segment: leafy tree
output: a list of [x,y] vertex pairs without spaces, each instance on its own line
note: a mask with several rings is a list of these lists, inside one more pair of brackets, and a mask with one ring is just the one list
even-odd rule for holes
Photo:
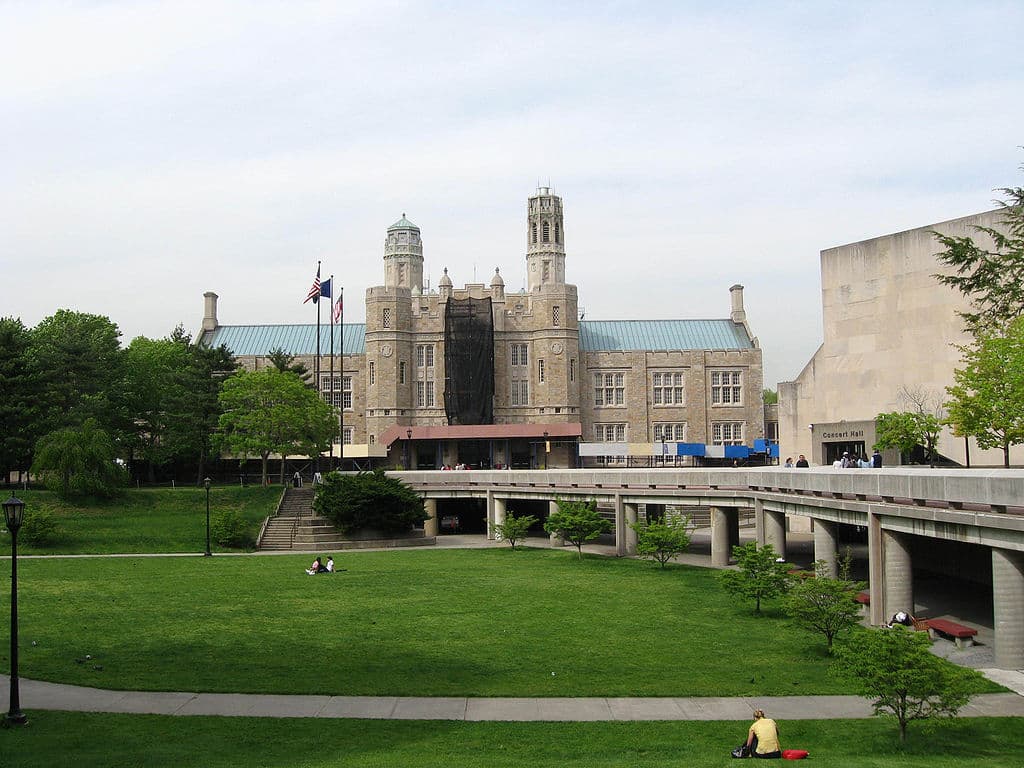
[[278,371],[296,373],[306,384],[310,384],[311,373],[304,363],[295,363],[295,356],[285,352],[282,347],[278,346],[269,352],[266,356],[268,360]]
[[127,479],[123,467],[116,462],[117,455],[115,445],[110,436],[95,419],[89,418],[80,426],[61,429],[41,438],[36,447],[32,473],[42,477],[47,487],[65,499],[74,496],[89,496],[110,498],[116,495]]
[[501,538],[509,542],[513,550],[517,542],[524,538],[532,525],[537,522],[537,517],[530,515],[516,517],[513,513],[508,512],[503,523],[496,524],[495,529]]
[[82,424],[88,418],[96,419],[98,424],[118,438],[131,430],[131,420],[122,398],[124,379],[124,352],[120,347],[118,326],[106,317],[62,309],[43,320],[32,330],[28,353],[32,370],[39,378],[39,388],[36,394],[41,404],[42,431],[46,432]]
[[1000,333],[1007,325],[1024,312],[1024,187],[998,189],[1007,199],[996,201],[1003,213],[1000,228],[975,227],[976,232],[989,238],[994,246],[991,251],[976,244],[972,237],[952,237],[936,232],[931,233],[945,249],[937,254],[939,261],[953,270],[953,274],[940,274],[934,275],[940,282],[957,290],[967,298],[973,310],[961,313],[971,335],[988,335]]
[[691,517],[683,517],[667,518],[657,522],[645,523],[633,523],[630,527],[637,533],[637,552],[641,557],[655,560],[664,568],[669,560],[689,549],[692,531],[690,525]]
[[177,416],[172,407],[186,398],[183,389],[183,373],[189,364],[189,346],[172,339],[153,340],[143,337],[136,337],[127,348],[125,357],[126,379],[126,397],[129,410],[135,419],[131,442],[135,455],[147,462],[150,483],[155,480],[155,467],[173,459],[177,447],[170,437]]
[[776,404],[778,403],[778,391],[767,388],[762,391],[763,404],[767,405]]
[[873,447],[880,450],[894,448],[900,450],[902,456],[909,456],[919,445],[924,447],[926,459],[930,463],[934,462],[942,426],[941,418],[932,413],[904,411],[900,412],[881,413],[876,416],[876,442]]
[[582,545],[588,541],[595,539],[601,534],[611,530],[611,524],[597,512],[596,501],[577,501],[557,499],[558,511],[549,515],[544,524],[545,532],[559,536],[577,547],[578,557],[582,558]]
[[38,375],[30,369],[28,354],[31,333],[18,318],[0,318],[0,474],[5,477],[11,469],[27,470],[31,463],[32,449],[39,436],[38,417]]
[[250,525],[238,510],[230,509],[216,513],[211,521],[211,538],[221,546],[244,549],[253,546],[255,538]]
[[779,556],[770,544],[758,548],[756,542],[748,542],[747,544],[734,546],[731,553],[737,562],[738,570],[727,570],[721,573],[719,577],[723,586],[729,593],[737,595],[743,598],[755,600],[755,612],[760,613],[762,600],[774,599],[788,593],[792,580],[788,573],[790,566],[784,562],[778,562]]
[[787,595],[786,610],[796,623],[803,628],[825,637],[829,654],[833,653],[833,642],[837,635],[851,630],[860,623],[860,607],[853,599],[856,593],[866,586],[862,583],[853,583],[841,573],[840,578],[828,577],[825,562],[820,560],[815,562],[815,577],[801,580],[794,584]]
[[[262,483],[268,483],[267,467],[270,454],[277,453],[283,457],[290,454],[314,455],[325,450],[336,431],[336,423],[332,409],[315,391],[306,387],[296,374],[282,372],[270,368],[258,371],[242,371],[225,380],[219,398],[223,411],[219,419],[220,444],[232,453],[244,455],[260,455],[261,461]],[[281,479],[283,483],[284,464],[282,460]]]
[[313,507],[318,514],[330,520],[344,532],[368,529],[378,530],[387,535],[403,534],[408,532],[413,526],[427,519],[422,497],[414,490],[396,477],[389,477],[381,468],[371,472],[365,472],[354,475],[345,475],[338,472],[324,474],[323,483],[317,486]]
[[1005,467],[1009,467],[1009,450],[1011,446],[1024,443],[1024,318],[1019,318],[1009,325],[1004,335],[980,335],[973,345],[964,348],[963,367],[954,371],[955,384],[945,389],[951,398],[947,405],[949,412],[948,421],[957,436],[974,436],[980,448],[1002,448]]
[[866,629],[857,633],[855,637],[837,646],[834,672],[854,682],[862,695],[873,700],[872,705],[876,714],[890,714],[897,719],[900,743],[905,742],[908,722],[944,716],[954,716],[969,701],[969,689],[972,673],[935,656],[931,651],[927,633],[919,633],[896,624],[892,629]]

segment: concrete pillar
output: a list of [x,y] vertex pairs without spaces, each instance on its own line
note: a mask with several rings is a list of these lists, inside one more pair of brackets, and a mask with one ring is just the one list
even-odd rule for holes
[[500,536],[497,532],[497,526],[502,524],[505,522],[506,514],[506,499],[495,497],[493,499],[493,521],[495,528],[495,540],[500,540]]
[[[549,542],[551,547],[561,547],[565,546],[565,540],[553,533],[549,535]],[[548,514],[550,515],[558,512],[558,506],[556,501],[550,501]]]
[[728,521],[728,515],[725,508],[713,506],[710,508],[711,528],[711,564],[715,567],[724,567],[729,564],[730,556]]
[[438,533],[437,504],[437,500],[432,498],[428,498],[424,500],[425,511],[429,518],[424,523],[424,532],[426,537],[436,537]]
[[770,511],[765,511],[764,515],[765,545],[771,545],[780,557],[786,558],[786,516],[784,512]]
[[638,504],[632,503],[624,503],[626,523],[625,538],[625,555],[634,557],[637,553],[637,532],[630,526],[636,524],[638,519]]
[[906,535],[889,531],[883,529],[882,534],[884,582],[883,622],[897,611],[903,610],[914,614],[912,562],[909,547],[909,540]]
[[878,515],[868,513],[867,518],[868,546],[868,555],[869,559],[868,568],[870,604],[869,609],[870,623],[875,626],[880,626],[886,622],[884,599],[884,588],[885,582],[881,519]]
[[995,651],[995,663],[998,668],[1007,669],[1024,669],[1024,553],[996,548],[992,548],[992,557]]
[[486,493],[486,522],[487,538],[494,541],[495,537],[494,523],[495,521],[494,498],[493,491],[489,490]]
[[624,503],[620,494],[616,494],[614,498],[614,527],[616,551],[616,556],[621,557],[626,554],[626,524]]
[[825,564],[825,575],[833,579],[838,577],[837,538],[837,526],[835,522],[818,519],[813,520],[814,531],[813,536],[815,561],[822,560]]
[[757,546],[759,548],[764,546],[766,542],[765,523],[765,513],[762,499],[754,499],[755,538]]

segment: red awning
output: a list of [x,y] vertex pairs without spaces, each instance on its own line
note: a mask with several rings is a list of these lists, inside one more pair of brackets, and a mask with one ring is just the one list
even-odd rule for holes
[[534,438],[543,439],[546,432],[549,439],[578,438],[582,436],[582,425],[578,423],[538,423],[478,425],[411,426],[395,425],[387,429],[380,437],[378,442],[389,447],[395,441],[409,439],[408,430],[411,430],[411,440],[509,439],[518,438]]

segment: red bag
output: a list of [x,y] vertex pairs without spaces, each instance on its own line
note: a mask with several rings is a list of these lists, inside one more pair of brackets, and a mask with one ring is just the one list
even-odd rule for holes
[[807,758],[809,754],[807,750],[785,749],[787,750],[782,750],[782,759],[795,760]]

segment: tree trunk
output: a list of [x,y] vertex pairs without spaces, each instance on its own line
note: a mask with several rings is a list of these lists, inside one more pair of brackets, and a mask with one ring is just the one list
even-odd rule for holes
[[265,486],[269,485],[268,480],[268,453],[261,453],[261,485]]
[[1004,444],[1003,448],[1004,456],[1004,468],[1010,468],[1009,453],[1009,444]]
[[907,723],[903,718],[899,718],[898,722],[899,728],[899,740],[901,745],[906,743],[906,735]]

